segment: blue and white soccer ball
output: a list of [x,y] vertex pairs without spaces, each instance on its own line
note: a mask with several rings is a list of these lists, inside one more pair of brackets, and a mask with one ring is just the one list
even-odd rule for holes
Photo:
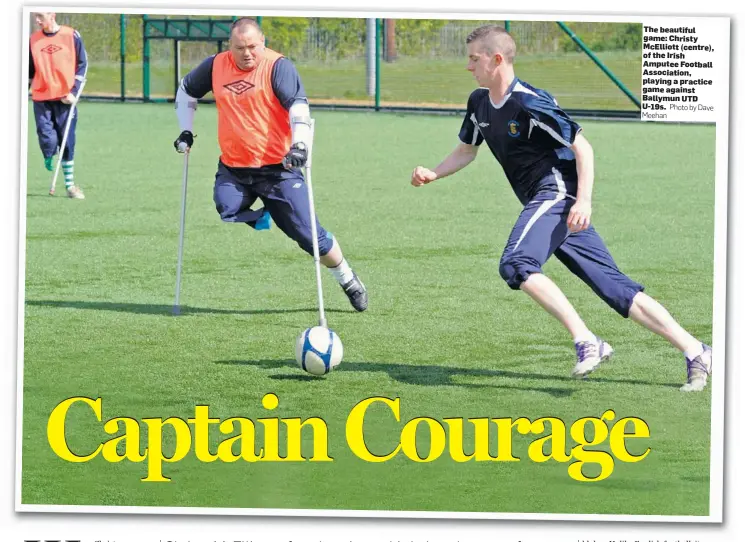
[[296,340],[295,359],[299,366],[305,371],[314,375],[323,375],[331,371],[341,363],[343,355],[343,345],[336,332],[321,326],[305,329]]

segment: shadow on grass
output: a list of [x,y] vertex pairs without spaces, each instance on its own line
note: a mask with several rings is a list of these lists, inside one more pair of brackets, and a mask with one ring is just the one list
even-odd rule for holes
[[[134,314],[172,315],[174,306],[169,305],[104,302],[97,302],[50,300],[27,300],[25,305],[42,307],[63,308],[136,313]],[[315,307],[288,309],[258,309],[254,310],[222,309],[180,305],[180,315],[199,314],[225,314],[248,315],[301,313],[317,313],[319,308]],[[352,310],[326,309],[326,312],[337,313],[355,312]]]
[[[495,388],[546,393],[554,397],[569,397],[581,388],[575,386],[570,388],[560,387],[536,387],[518,383],[531,380],[581,384],[578,381],[568,376],[559,376],[543,374],[534,374],[492,369],[475,369],[429,365],[413,365],[390,363],[353,361],[344,363],[338,371],[365,372],[383,372],[396,381],[407,384],[429,386],[455,386],[472,389],[482,389]],[[296,369],[295,360],[222,360],[215,362],[220,364],[254,366],[269,370],[291,366]],[[585,379],[581,385],[596,383],[609,383],[632,384],[670,388],[677,388],[680,384],[659,384],[647,381],[593,377]],[[285,374],[272,375],[268,378],[277,380],[309,382],[314,381],[322,382],[324,379],[301,373],[289,375]],[[475,383],[459,382],[453,377],[478,378],[497,378],[513,380],[515,384],[505,382],[495,383]]]

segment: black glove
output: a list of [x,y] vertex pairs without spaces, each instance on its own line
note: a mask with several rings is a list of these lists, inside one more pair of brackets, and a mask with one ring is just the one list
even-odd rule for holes
[[290,167],[298,168],[303,167],[306,163],[308,156],[308,150],[306,144],[299,142],[292,145],[289,151],[283,159],[282,163],[285,168],[292,168]]
[[192,148],[194,141],[194,137],[191,131],[186,130],[182,131],[178,138],[174,142],[174,146],[178,152],[186,152],[183,150],[179,149],[179,145],[184,142],[188,148]]

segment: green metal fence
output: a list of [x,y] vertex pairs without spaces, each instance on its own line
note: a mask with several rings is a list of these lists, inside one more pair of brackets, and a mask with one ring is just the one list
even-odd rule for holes
[[[373,27],[362,18],[259,17],[268,45],[289,57],[297,65],[313,107],[460,112],[476,83],[466,69],[466,36],[477,26],[487,23],[503,25],[514,36],[519,51],[515,62],[517,75],[535,86],[549,90],[566,110],[578,115],[639,117],[642,33],[640,24],[538,21],[474,21],[407,19],[376,19]],[[178,79],[208,56],[226,48],[230,24],[235,18],[100,14],[58,14],[58,22],[76,27],[83,37],[89,56],[89,74],[85,97],[95,99],[159,101],[173,100]],[[368,42],[375,43],[374,66],[369,67]],[[369,28],[375,31],[374,41],[370,39]]]

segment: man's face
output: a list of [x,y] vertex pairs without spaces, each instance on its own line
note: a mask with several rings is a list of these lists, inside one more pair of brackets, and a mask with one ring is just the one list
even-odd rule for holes
[[48,32],[53,30],[55,25],[55,14],[48,12],[39,12],[35,14],[35,22],[38,27],[42,30]]
[[251,26],[235,29],[230,40],[230,48],[235,64],[242,70],[249,71],[255,69],[263,57],[265,46],[265,42],[263,34],[255,28]]
[[471,72],[478,83],[480,87],[486,87],[496,80],[497,76],[497,58],[501,59],[501,55],[489,55],[479,40],[468,43],[468,59],[467,70]]

